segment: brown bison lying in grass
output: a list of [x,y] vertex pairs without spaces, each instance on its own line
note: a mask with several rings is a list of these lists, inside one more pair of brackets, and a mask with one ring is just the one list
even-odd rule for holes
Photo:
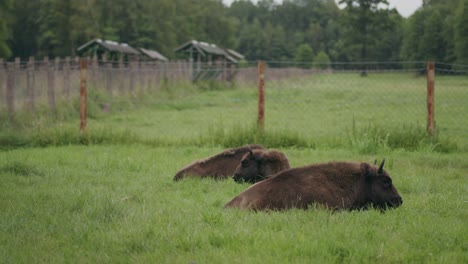
[[290,165],[288,159],[284,153],[274,150],[256,149],[250,151],[243,156],[241,161],[236,170],[233,177],[236,182],[242,182],[255,183],[263,180],[279,172],[290,168]]
[[279,173],[270,178],[255,184],[243,192],[224,206],[228,208],[237,208],[257,210],[280,210],[294,208],[306,209],[311,206],[318,205],[333,209],[365,209],[369,207],[374,207],[384,210],[388,207],[393,208],[402,205],[402,199],[393,185],[389,175],[383,168],[384,160],[379,167],[370,165],[366,163],[334,162],[313,165],[286,170]]
[[232,176],[237,167],[240,163],[241,158],[248,152],[254,149],[264,149],[263,145],[254,144],[252,145],[248,145],[237,148],[228,149],[217,155],[200,160],[196,160],[179,170],[176,174],[173,179],[176,181],[186,177],[194,177],[198,178],[211,177],[219,179],[225,179]]

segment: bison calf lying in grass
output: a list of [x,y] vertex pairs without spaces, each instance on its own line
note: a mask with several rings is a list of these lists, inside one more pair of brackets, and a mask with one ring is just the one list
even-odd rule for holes
[[374,207],[384,210],[388,207],[393,208],[402,205],[402,199],[393,185],[389,175],[383,168],[384,160],[379,167],[370,165],[366,163],[334,162],[313,165],[286,170],[279,173],[270,178],[255,184],[243,192],[224,206],[228,208],[237,208],[257,210],[280,210],[292,208],[306,209],[314,205],[320,205],[332,209],[365,209],[369,207]]
[[224,179],[232,176],[234,172],[239,164],[241,159],[245,154],[253,149],[265,149],[262,145],[255,144],[253,145],[248,145],[237,148],[228,149],[217,155],[200,160],[196,160],[179,170],[176,174],[173,179],[176,181],[186,177],[198,177],[196,178],[213,177],[219,179]]
[[236,170],[233,177],[236,182],[242,182],[255,183],[263,180],[279,172],[290,168],[290,165],[288,159],[284,153],[274,150],[257,149],[250,151],[243,156],[241,161]]

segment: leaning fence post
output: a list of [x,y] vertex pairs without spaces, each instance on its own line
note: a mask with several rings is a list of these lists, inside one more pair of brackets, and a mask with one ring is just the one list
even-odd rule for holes
[[86,110],[87,104],[87,59],[85,58],[80,58],[80,131],[83,132],[86,130],[86,114],[87,108]]
[[262,133],[264,129],[264,74],[265,62],[263,61],[259,61],[258,64],[258,118],[257,122],[258,128]]
[[434,83],[435,79],[435,64],[432,60],[427,63],[427,131],[430,136],[434,136],[435,131],[434,110],[434,91],[435,87]]

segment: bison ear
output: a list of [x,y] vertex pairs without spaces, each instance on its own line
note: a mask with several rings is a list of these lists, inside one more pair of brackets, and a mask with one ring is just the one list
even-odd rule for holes
[[383,174],[383,167],[385,162],[385,158],[384,158],[381,163],[378,169],[377,173],[379,174]]
[[366,178],[370,176],[371,174],[371,166],[367,163],[361,163],[360,167],[362,175],[366,177]]

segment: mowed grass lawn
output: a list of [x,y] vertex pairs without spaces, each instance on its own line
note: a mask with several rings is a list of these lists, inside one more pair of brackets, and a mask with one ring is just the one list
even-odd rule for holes
[[[333,212],[321,209],[295,210],[284,212],[250,212],[224,209],[223,205],[247,187],[232,181],[192,180],[173,182],[172,178],[177,170],[192,160],[220,152],[222,147],[152,147],[138,145],[68,146],[11,150],[0,152],[0,254],[2,263],[124,262],[177,263],[409,263],[466,263],[468,259],[468,231],[467,184],[468,162],[466,155],[394,151],[386,153],[388,168],[404,201],[402,207],[382,213],[374,211]],[[351,150],[282,148],[294,166],[332,160],[354,160],[372,162],[376,155],[360,155]]]
[[[172,87],[130,100],[110,98],[91,91],[87,134],[79,136],[79,119],[67,118],[52,123],[39,115],[32,125],[2,125],[0,156],[0,263],[94,263],[98,262],[151,263],[468,263],[468,150],[466,113],[468,109],[467,77],[437,77],[436,82],[436,126],[439,134],[434,143],[425,137],[425,78],[393,73],[388,74],[372,74],[366,79],[353,74],[324,74],[278,82],[266,82],[266,108],[265,131],[268,136],[247,135],[254,132],[257,98],[255,86],[203,89]],[[372,162],[386,157],[386,167],[404,201],[402,207],[382,213],[375,211],[332,212],[324,209],[296,210],[281,212],[253,212],[223,209],[225,204],[249,186],[231,181],[195,180],[173,182],[172,178],[179,169],[193,160],[220,153],[225,147],[249,143],[261,143],[287,153],[292,167],[333,160]],[[109,103],[112,111],[104,112],[98,108],[100,103]]]

